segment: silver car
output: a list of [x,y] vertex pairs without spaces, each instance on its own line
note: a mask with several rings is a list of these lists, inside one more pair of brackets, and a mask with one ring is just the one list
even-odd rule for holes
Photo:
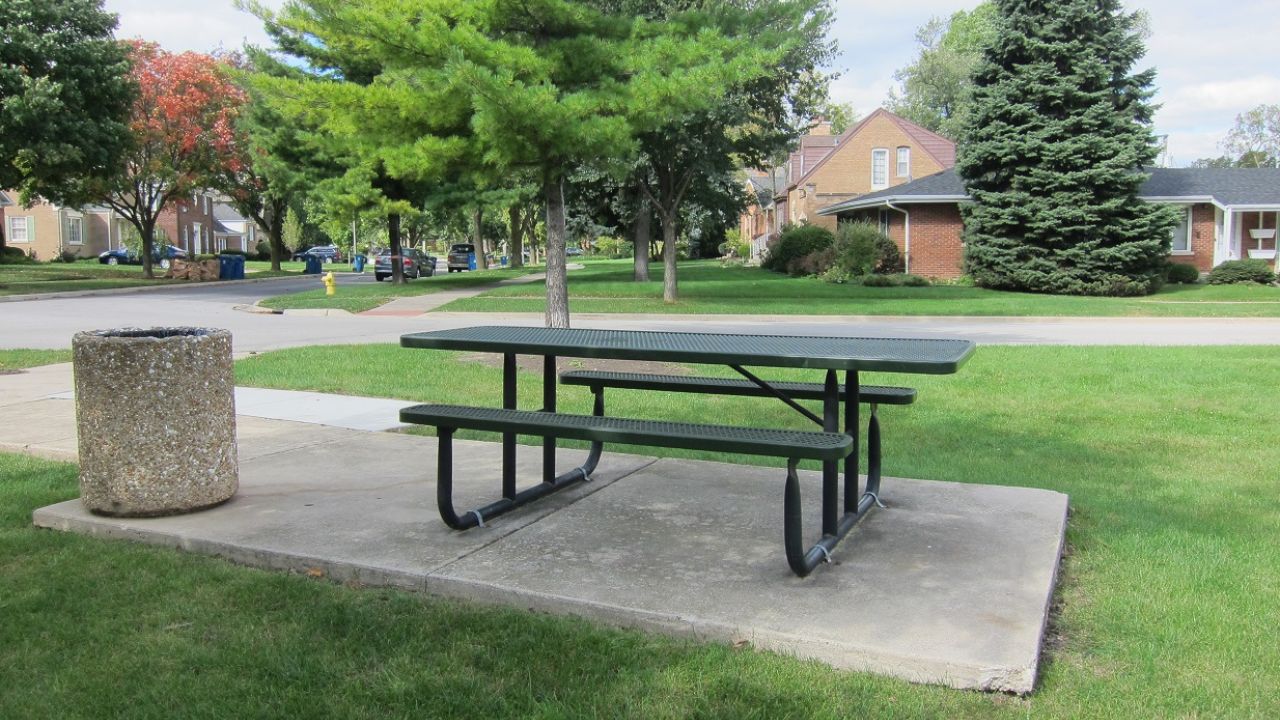
[[[430,277],[434,275],[437,259],[416,248],[404,248],[401,253],[403,260],[403,271],[405,279],[416,279],[422,277]],[[380,281],[391,276],[393,271],[392,264],[393,257],[390,250],[385,250],[377,257],[374,267],[375,280]]]

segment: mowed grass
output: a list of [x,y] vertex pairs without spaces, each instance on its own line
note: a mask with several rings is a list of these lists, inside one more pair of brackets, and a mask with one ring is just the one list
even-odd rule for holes
[[10,350],[0,350],[0,372],[17,370],[44,365],[67,362],[71,361],[71,350],[21,349],[12,349]]
[[[837,315],[989,316],[1111,316],[1280,317],[1280,287],[1255,285],[1172,285],[1147,298],[1098,298],[1026,294],[950,285],[886,288],[829,284],[813,278],[794,278],[757,268],[720,266],[718,261],[681,262],[678,272],[680,300],[672,305],[662,302],[662,263],[651,263],[651,283],[634,283],[630,260],[589,263],[585,269],[568,273],[571,312],[598,313]],[[439,311],[500,312],[544,312],[546,287],[540,282],[493,289],[478,297],[458,300],[443,307]]]
[[[75,496],[75,467],[0,455],[0,688],[0,717],[383,717],[415,717],[1024,718],[1268,718],[1280,716],[1280,565],[1280,449],[1273,426],[1280,395],[1280,348],[1120,348],[985,347],[955,376],[865,375],[864,382],[910,384],[921,390],[916,406],[883,408],[886,474],[1048,488],[1071,494],[1072,515],[1050,646],[1037,692],[1026,699],[919,686],[768,654],[598,627],[589,623],[248,569],[163,549],[35,530],[29,526],[31,509]],[[346,346],[269,352],[237,362],[238,383],[498,406],[501,370],[448,353],[384,346]],[[768,400],[617,392],[608,398],[611,413],[757,425],[806,427],[793,412]],[[538,374],[521,371],[521,405],[537,407]],[[586,412],[589,395],[579,388],[562,388],[562,409]],[[812,373],[766,371],[767,377],[812,377]]]
[[[0,264],[0,295],[10,295],[124,288],[160,284],[171,282],[160,278],[149,280],[142,275],[140,266],[111,266],[100,264],[95,259],[68,263]],[[164,273],[157,268],[157,275]]]
[[[261,306],[276,309],[340,309],[352,312],[361,312],[378,307],[396,298],[414,296],[491,284],[537,271],[537,268],[503,269],[450,274],[440,269],[435,276],[411,280],[401,285],[392,285],[389,280],[380,283],[344,286],[339,277],[337,292],[331,297],[326,295],[324,288],[272,297],[259,302]],[[367,268],[366,273],[372,273],[372,268]]]

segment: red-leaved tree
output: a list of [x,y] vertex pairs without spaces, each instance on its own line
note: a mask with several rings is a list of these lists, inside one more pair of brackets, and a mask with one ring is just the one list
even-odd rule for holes
[[145,276],[152,277],[156,221],[164,207],[173,200],[214,184],[214,180],[241,161],[236,149],[235,119],[245,100],[244,93],[232,82],[226,67],[212,56],[193,52],[169,53],[153,43],[129,40],[133,79],[139,90],[130,121],[133,142],[120,173],[103,187],[102,195],[106,204],[127,219],[137,229],[142,240],[142,258]]

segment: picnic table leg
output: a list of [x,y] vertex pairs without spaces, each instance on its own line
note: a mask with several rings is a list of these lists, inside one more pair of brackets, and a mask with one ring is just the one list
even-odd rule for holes
[[[823,461],[822,512],[822,530],[824,536],[834,536],[838,534],[839,518],[839,501],[838,460]],[[823,428],[825,432],[839,432],[839,397],[836,370],[827,370],[825,379]]]
[[[548,355],[544,357],[543,398],[543,412],[556,413],[556,399],[558,378],[556,356]],[[555,472],[556,439],[547,436],[543,441],[543,482],[550,484],[556,480]]]
[[[503,435],[502,474],[502,497],[509,499],[515,498],[516,493],[516,433],[506,431]],[[516,355],[508,353],[503,355],[503,409],[517,409],[517,401],[516,378],[517,370]]]
[[852,453],[844,460],[844,509],[846,513],[858,511],[860,451],[859,443],[860,421],[860,384],[859,375],[856,370],[849,370],[845,376],[845,433],[851,436],[853,443]]

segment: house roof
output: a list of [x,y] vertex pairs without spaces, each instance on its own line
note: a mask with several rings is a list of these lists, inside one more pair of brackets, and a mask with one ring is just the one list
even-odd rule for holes
[[865,118],[836,138],[835,147],[830,150],[819,160],[806,170],[803,176],[789,185],[787,189],[798,187],[836,154],[836,149],[846,144],[847,140],[859,132],[874,119],[882,117],[892,122],[942,168],[953,168],[956,160],[956,147],[954,142],[882,108],[878,108]]
[[[1139,196],[1147,200],[1208,202],[1223,207],[1280,207],[1280,169],[1266,168],[1154,168],[1146,170],[1151,175],[1140,189]],[[953,168],[918,180],[833,205],[818,211],[819,215],[835,215],[841,212],[893,204],[909,204],[965,202],[971,201],[957,172]]]
[[223,202],[215,202],[213,206],[213,216],[218,222],[225,223],[244,223],[248,222],[246,218],[239,213],[230,204]]
[[215,236],[225,236],[229,237],[233,236],[240,237],[244,236],[246,233],[228,228],[224,223],[215,217],[213,225],[213,232]]
[[15,205],[14,201],[10,199],[6,192],[0,190],[0,207],[5,207]]

